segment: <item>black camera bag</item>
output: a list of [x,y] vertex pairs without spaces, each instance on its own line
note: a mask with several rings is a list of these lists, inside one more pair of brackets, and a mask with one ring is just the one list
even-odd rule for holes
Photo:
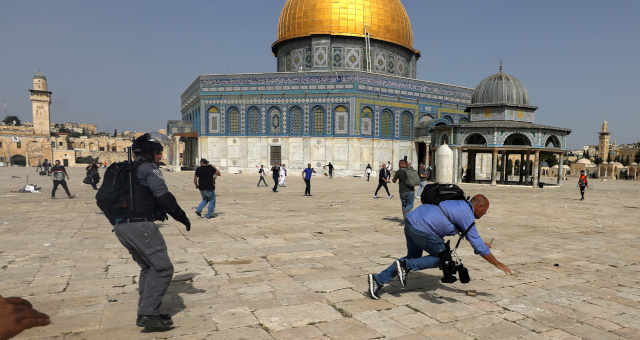
[[445,184],[433,183],[425,186],[421,194],[421,202],[424,204],[430,204],[437,205],[444,201],[451,200],[466,200],[465,194],[463,190],[456,185],[452,184]]

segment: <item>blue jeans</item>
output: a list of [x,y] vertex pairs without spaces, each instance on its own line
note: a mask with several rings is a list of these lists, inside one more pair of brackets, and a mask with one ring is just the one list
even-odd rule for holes
[[[436,235],[420,231],[415,229],[411,226],[410,222],[406,221],[404,230],[407,244],[407,256],[399,260],[406,260],[407,268],[411,271],[416,271],[429,268],[434,268],[438,266],[440,261],[438,255],[446,249],[443,239]],[[376,281],[382,285],[391,281],[397,274],[397,269],[394,261],[387,269],[374,276]],[[429,255],[427,256],[421,256],[425,250]]]
[[215,191],[205,190],[201,190],[202,201],[201,202],[196,209],[196,213],[201,213],[204,208],[207,204],[208,203],[209,204],[208,208],[208,212],[206,216],[207,217],[213,217],[216,201]]
[[424,181],[421,181],[419,186],[419,190],[417,194],[418,197],[420,197],[424,188],[428,183],[425,179]]
[[413,208],[415,196],[415,192],[414,191],[411,191],[400,194],[400,197],[402,205],[403,217],[406,218],[406,216]]

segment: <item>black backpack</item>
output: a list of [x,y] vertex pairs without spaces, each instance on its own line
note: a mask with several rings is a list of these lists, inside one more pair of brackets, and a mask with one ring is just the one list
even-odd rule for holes
[[133,179],[130,175],[134,169],[132,162],[124,161],[126,162],[113,163],[108,167],[104,175],[104,179],[96,195],[96,202],[99,207],[112,225],[116,225],[116,219],[120,217],[127,217],[130,211],[132,199],[131,194],[131,188],[133,183],[129,182]]
[[444,201],[451,200],[467,200],[464,192],[461,188],[456,185],[452,184],[441,184],[435,183],[426,185],[423,190],[421,196],[421,202],[424,204],[430,204],[437,205]]

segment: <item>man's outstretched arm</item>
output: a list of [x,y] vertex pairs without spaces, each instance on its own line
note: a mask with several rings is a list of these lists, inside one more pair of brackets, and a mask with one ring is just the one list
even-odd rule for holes
[[486,261],[492,264],[499,269],[503,271],[507,274],[512,274],[511,270],[505,265],[496,259],[494,255],[490,253],[485,255],[481,255]]

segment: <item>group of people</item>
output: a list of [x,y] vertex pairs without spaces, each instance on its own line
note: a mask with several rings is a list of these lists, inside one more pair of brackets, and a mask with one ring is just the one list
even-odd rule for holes
[[[272,190],[274,192],[278,192],[278,187],[286,187],[286,179],[288,175],[287,169],[285,164],[274,164],[271,169],[272,177],[274,184]],[[304,196],[307,197],[311,196],[311,177],[316,171],[312,168],[310,163],[308,163],[306,168],[302,170],[302,177],[305,182],[305,192]],[[264,165],[260,165],[258,171],[259,179],[257,185],[259,188],[263,183],[266,188],[268,185],[265,178],[267,174]],[[329,177],[332,178],[333,174],[333,166],[330,161],[328,165],[329,169]]]
[[[113,225],[116,237],[129,252],[140,268],[136,325],[143,328],[143,332],[161,332],[173,329],[173,321],[170,315],[161,313],[162,301],[172,279],[174,270],[164,239],[155,221],[166,220],[168,215],[184,225],[188,233],[192,227],[189,219],[168,188],[158,167],[163,148],[161,144],[145,134],[134,141],[132,148],[135,156],[131,172],[134,182],[131,204],[133,208],[118,216],[107,216]],[[387,192],[388,196],[392,197],[386,184],[390,179],[398,183],[404,218],[404,231],[407,248],[407,255],[394,261],[389,267],[377,274],[368,274],[368,290],[371,298],[379,299],[385,284],[397,277],[402,286],[406,287],[409,272],[438,267],[442,259],[441,255],[446,249],[444,237],[454,235],[466,229],[466,237],[476,252],[505,273],[510,274],[510,269],[495,258],[490,251],[491,246],[482,240],[475,225],[475,220],[485,215],[489,207],[489,201],[484,195],[476,195],[470,201],[462,200],[445,201],[437,205],[423,204],[412,212],[415,195],[415,188],[408,179],[409,164],[405,159],[398,163],[399,168],[393,175],[390,162],[381,165],[379,173],[379,183],[376,193],[383,186]],[[196,209],[196,214],[201,216],[205,206],[209,205],[206,218],[214,217],[215,201],[215,181],[221,175],[220,171],[203,158],[194,176],[194,186],[200,191],[202,200]],[[6,299],[0,298],[0,316],[8,304],[23,305],[24,325],[46,325],[49,321],[48,316],[31,309],[27,301],[12,298]],[[65,180],[69,178],[65,169],[57,161],[52,170],[54,181],[53,197],[57,185],[62,185],[70,196]],[[272,191],[277,192],[277,184],[285,184],[286,168],[283,164],[271,169],[275,184]],[[311,196],[311,179],[315,171],[309,162],[301,174],[306,185],[305,196]],[[428,174],[424,170],[420,174],[420,192],[424,187]],[[265,171],[262,165],[258,171],[260,178],[258,185],[264,181]],[[98,169],[93,163],[87,170],[88,174]],[[424,250],[429,254],[422,257]]]

